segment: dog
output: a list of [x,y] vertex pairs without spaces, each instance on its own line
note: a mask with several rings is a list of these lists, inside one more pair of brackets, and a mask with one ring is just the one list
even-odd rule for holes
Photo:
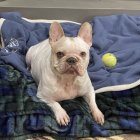
[[83,23],[80,28],[77,37],[66,37],[60,23],[54,21],[50,26],[49,34],[49,38],[41,42],[40,43],[29,48],[26,55],[26,61],[27,65],[30,69],[32,75],[35,81],[38,85],[37,97],[42,101],[46,103],[51,108],[54,113],[56,120],[59,125],[66,125],[70,122],[70,118],[66,111],[63,109],[59,103],[59,101],[73,99],[77,97],[82,96],[88,104],[90,108],[92,114],[96,122],[102,125],[104,122],[104,116],[97,106],[95,99],[95,92],[89,77],[87,70],[90,55],[89,54],[89,50],[92,45],[92,26],[87,22]]

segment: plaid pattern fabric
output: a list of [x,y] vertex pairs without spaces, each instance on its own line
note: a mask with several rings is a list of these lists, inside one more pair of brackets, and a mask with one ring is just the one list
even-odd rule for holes
[[[28,47],[41,41],[48,37],[48,24],[40,24],[42,25],[27,23],[26,21],[22,20],[20,14],[16,16],[10,13],[5,14],[1,14],[1,17],[8,19],[3,26],[3,30],[2,34],[5,42],[6,49],[8,50],[11,45],[9,42],[19,47],[17,51],[19,53],[11,53],[16,49],[10,50],[10,55],[6,60],[4,54],[0,59],[0,139],[8,139],[18,140],[37,136],[48,135],[52,136],[58,140],[69,139],[75,139],[81,137],[110,136],[118,134],[127,133],[140,133],[140,86],[135,87],[135,88],[123,91],[101,93],[96,96],[97,103],[99,107],[105,116],[105,124],[102,126],[99,125],[93,120],[86,102],[81,98],[61,102],[61,104],[69,114],[71,120],[68,126],[60,126],[57,124],[53,113],[47,105],[39,100],[36,96],[37,87],[33,80],[29,75],[24,73],[26,70],[24,60],[24,56],[26,52]],[[64,29],[67,36],[75,36],[80,25],[69,24],[65,24]],[[20,40],[18,45],[15,39]],[[17,54],[21,53],[22,55]]]
[[18,140],[37,136],[46,135],[50,135],[58,140],[69,139],[73,139],[79,137],[85,137],[92,136],[90,137],[101,136],[110,136],[123,133],[140,133],[140,86],[134,88],[129,90],[113,92],[108,92],[100,94],[97,94],[96,99],[99,107],[105,115],[105,125],[101,126],[95,123],[91,115],[90,111],[85,101],[81,98],[60,102],[64,109],[65,108],[69,115],[71,120],[68,126],[59,126],[56,122],[54,115],[50,109],[46,104],[42,102],[37,99],[36,94],[37,87],[32,78],[24,75],[13,67],[0,61],[0,139],[11,139]]

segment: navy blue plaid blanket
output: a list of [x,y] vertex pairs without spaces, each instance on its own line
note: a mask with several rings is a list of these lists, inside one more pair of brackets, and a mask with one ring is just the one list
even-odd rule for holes
[[[47,105],[39,100],[36,96],[37,87],[29,72],[26,70],[25,56],[29,47],[40,42],[48,37],[49,23],[33,23],[21,17],[20,13],[10,13],[0,13],[0,25],[1,29],[0,31],[2,39],[2,48],[0,50],[0,139],[11,139],[18,140],[38,136],[49,135],[57,139],[74,139],[82,137],[108,136],[125,133],[140,133],[140,88],[139,84],[140,70],[139,52],[140,36],[139,17],[123,15],[117,15],[101,17],[95,17],[91,23],[93,27],[93,46],[90,51],[91,52],[90,63],[88,69],[89,75],[96,90],[96,99],[99,107],[105,116],[105,124],[102,126],[96,123],[92,118],[87,104],[81,97],[73,100],[69,100],[61,102],[61,105],[65,108],[69,115],[71,120],[68,126],[59,126],[56,121],[52,112]],[[116,67],[110,69],[105,67],[101,60],[102,55],[109,52],[114,53],[117,57],[117,63]],[[76,36],[80,25],[75,23],[67,22],[62,23],[66,36]]]

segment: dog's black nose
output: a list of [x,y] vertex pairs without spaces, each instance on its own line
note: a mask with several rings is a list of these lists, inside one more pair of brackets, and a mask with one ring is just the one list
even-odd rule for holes
[[66,62],[71,65],[75,64],[77,61],[77,59],[73,57],[71,57],[67,59]]

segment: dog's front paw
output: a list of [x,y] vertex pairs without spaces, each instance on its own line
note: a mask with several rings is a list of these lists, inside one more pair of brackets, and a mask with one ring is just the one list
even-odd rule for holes
[[104,116],[102,112],[97,108],[93,110],[92,113],[93,116],[96,122],[102,125],[104,124]]
[[56,119],[59,125],[66,125],[64,126],[68,125],[69,121],[70,123],[70,119],[68,115],[64,109],[62,107],[62,109],[57,111],[55,114]]

